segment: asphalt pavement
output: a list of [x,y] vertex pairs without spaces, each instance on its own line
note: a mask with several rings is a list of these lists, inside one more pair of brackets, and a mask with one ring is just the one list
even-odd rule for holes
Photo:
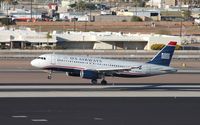
[[0,98],[0,123],[3,125],[68,125],[196,125],[200,124],[200,98],[130,98],[126,97],[122,98],[103,97],[93,98],[94,97],[86,98],[61,98],[55,97],[57,98]]

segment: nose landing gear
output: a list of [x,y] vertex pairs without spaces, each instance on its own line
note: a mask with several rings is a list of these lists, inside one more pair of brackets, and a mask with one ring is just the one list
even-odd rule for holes
[[48,74],[48,78],[47,76],[48,79],[52,79],[52,70],[50,70]]

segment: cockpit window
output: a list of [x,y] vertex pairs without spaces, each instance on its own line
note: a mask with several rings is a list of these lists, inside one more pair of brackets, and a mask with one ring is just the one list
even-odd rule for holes
[[35,59],[39,59],[46,60],[46,58],[44,57],[38,57]]

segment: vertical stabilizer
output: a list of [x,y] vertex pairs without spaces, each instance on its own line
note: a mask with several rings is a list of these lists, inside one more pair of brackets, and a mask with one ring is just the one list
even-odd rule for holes
[[173,41],[171,41],[164,47],[163,48],[163,49],[158,52],[151,60],[152,61],[147,62],[147,63],[159,65],[168,66],[170,65],[171,59],[173,55],[177,42]]

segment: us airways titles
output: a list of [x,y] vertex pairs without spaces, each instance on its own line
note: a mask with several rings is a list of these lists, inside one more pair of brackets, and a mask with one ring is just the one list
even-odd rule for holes
[[[82,61],[94,63],[102,63],[102,60],[98,59],[87,58],[75,57],[69,57],[69,62],[70,61]],[[68,59],[58,59],[58,61],[61,61],[68,60]]]

